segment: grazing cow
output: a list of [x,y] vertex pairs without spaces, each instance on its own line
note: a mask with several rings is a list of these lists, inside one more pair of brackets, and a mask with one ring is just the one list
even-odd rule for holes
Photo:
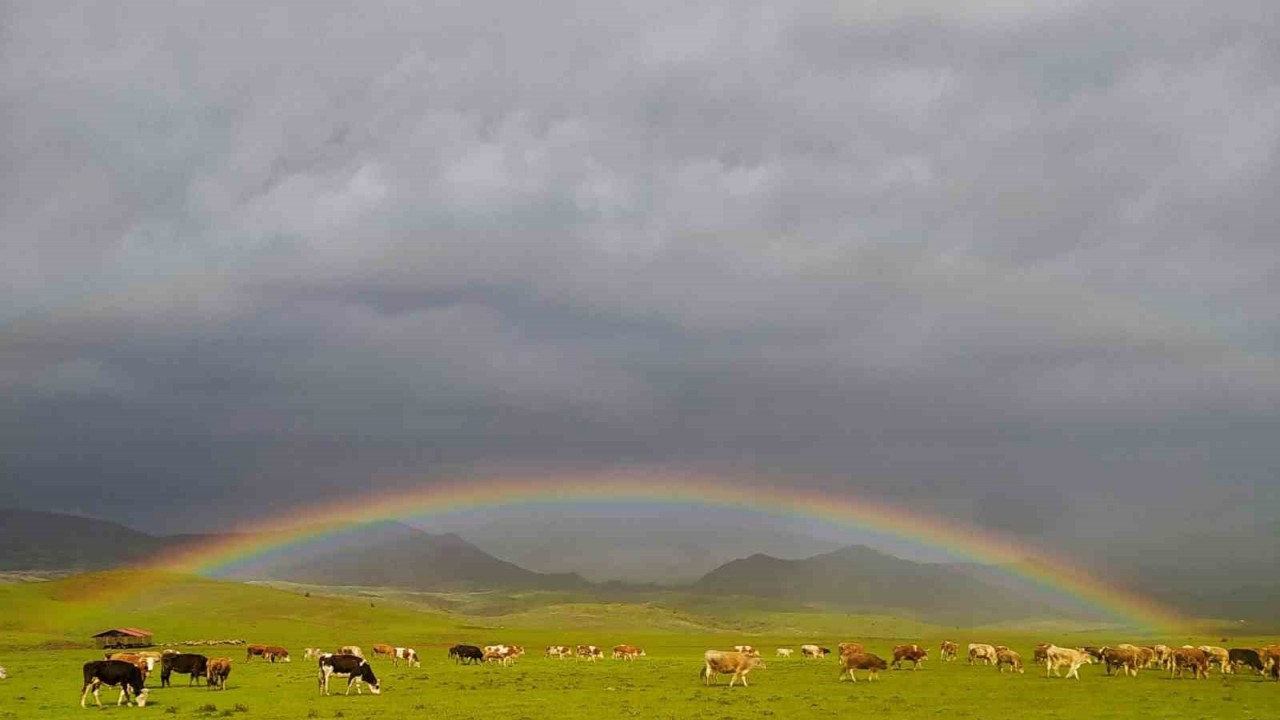
[[318,680],[320,694],[329,695],[328,687],[329,679],[334,676],[348,678],[345,695],[349,695],[353,683],[359,696],[361,692],[361,684],[367,684],[372,694],[376,695],[380,694],[380,685],[368,661],[362,657],[350,654],[339,654],[321,658],[318,662]]
[[279,646],[267,646],[264,651],[263,657],[273,663],[278,662],[291,663],[291,658],[287,649]]
[[189,674],[189,686],[193,681],[198,685],[201,678],[205,677],[207,673],[208,657],[199,654],[178,653],[178,654],[162,656],[161,673],[162,687],[168,687],[170,683],[170,677],[172,673]]
[[381,656],[393,657],[395,649],[394,646],[386,644],[379,643],[372,646],[372,658],[377,658]]
[[775,652],[777,657],[784,657],[789,658],[793,656],[794,650],[791,648],[777,648]]
[[308,647],[304,649],[304,660],[309,660],[318,659],[321,655],[323,651],[319,648]]
[[231,670],[231,659],[224,657],[210,660],[208,666],[206,678],[207,678],[206,686],[211,689],[225,690],[227,679]]
[[86,698],[91,690],[98,708],[102,708],[99,691],[101,685],[118,686],[122,689],[117,705],[128,702],[135,702],[140,708],[146,705],[146,691],[141,670],[133,663],[117,660],[100,660],[87,662],[83,666],[83,681],[81,703],[82,708],[86,707]]
[[1137,676],[1140,663],[1140,657],[1136,647],[1130,646],[1126,647],[1122,645],[1114,648],[1104,648],[1102,652],[1106,673],[1110,675],[1119,676],[1121,670],[1126,675]]
[[1229,662],[1235,666],[1246,666],[1252,668],[1261,675],[1264,674],[1264,664],[1259,653],[1256,649],[1248,648],[1233,648],[1228,651]]
[[1170,677],[1182,678],[1183,669],[1192,668],[1194,679],[1208,678],[1209,668],[1209,655],[1202,650],[1191,647],[1184,647],[1173,650],[1170,672]]
[[578,645],[576,649],[576,654],[578,658],[585,658],[589,661],[593,662],[604,658],[603,649],[593,645]]
[[928,655],[927,649],[915,644],[909,645],[900,645],[893,648],[893,657],[892,666],[896,669],[901,669],[901,663],[905,660],[913,662],[913,670],[918,670],[920,663],[927,659]]
[[1202,645],[1198,649],[1202,650],[1208,657],[1211,664],[1215,662],[1219,664],[1221,674],[1229,674],[1231,665],[1228,651],[1223,648],[1214,646]]
[[400,647],[396,647],[392,656],[392,665],[398,667],[399,662],[403,660],[411,667],[420,667],[420,661],[417,652],[412,648]]
[[734,648],[735,651],[758,657],[761,655],[753,645],[735,645]]
[[748,686],[746,675],[753,669],[757,668],[766,669],[764,662],[758,654],[754,655],[736,651],[721,651],[709,650],[704,653],[704,666],[699,676],[708,685],[713,683],[718,674],[727,673],[733,673],[728,687],[732,686],[740,679],[744,687]]
[[1158,644],[1153,646],[1155,654],[1155,662],[1164,669],[1168,669],[1171,664],[1173,650],[1170,646],[1163,644]]
[[1004,666],[1008,665],[1011,672],[1016,672],[1021,674],[1025,673],[1021,657],[1019,653],[1007,648],[997,651],[996,660],[996,665],[999,672],[1004,672]]
[[968,664],[972,665],[980,661],[988,665],[993,665],[996,660],[996,648],[990,644],[976,643],[970,643],[968,646]]
[[863,654],[865,651],[863,644],[855,642],[842,642],[837,644],[837,649],[838,655],[842,656],[850,654]]
[[644,650],[636,646],[627,644],[623,644],[614,647],[612,651],[612,655],[614,659],[623,659],[633,661],[637,658],[645,655]]
[[814,644],[805,644],[800,647],[802,657],[818,659],[825,657],[830,651],[827,649]]
[[545,658],[554,657],[559,659],[563,659],[566,657],[572,657],[574,653],[572,648],[568,646],[557,645],[548,646],[544,654]]
[[337,655],[353,655],[357,657],[363,658],[364,656],[363,652],[360,646],[349,645],[349,646],[340,646],[334,654]]
[[484,653],[480,647],[469,645],[459,644],[450,648],[447,655],[454,660],[456,664],[470,664],[483,662]]
[[267,646],[260,644],[250,644],[246,646],[246,663],[256,656],[265,658],[265,654]]
[[1082,649],[1061,648],[1051,644],[1046,650],[1046,677],[1052,676],[1059,677],[1059,668],[1067,667],[1068,671],[1064,678],[1069,679],[1073,677],[1079,681],[1078,669],[1085,664],[1093,664],[1094,658]]
[[958,648],[957,643],[945,639],[941,644],[940,651],[940,655],[943,661],[950,662],[956,660]]
[[841,667],[838,679],[842,680],[846,671],[852,681],[856,682],[855,670],[868,670],[868,681],[877,680],[879,671],[887,669],[888,665],[882,658],[870,653],[850,653],[841,656]]

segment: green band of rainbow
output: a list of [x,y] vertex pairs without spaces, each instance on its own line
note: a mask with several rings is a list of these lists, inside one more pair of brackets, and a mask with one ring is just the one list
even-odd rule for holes
[[711,507],[809,519],[904,540],[943,551],[958,558],[1001,566],[1012,575],[1058,593],[1115,620],[1150,630],[1169,630],[1182,625],[1182,617],[1166,607],[1112,585],[1036,547],[990,531],[841,492],[818,491],[715,476],[630,473],[612,473],[607,475],[486,477],[450,482],[435,481],[417,488],[320,504],[240,527],[226,538],[200,547],[175,550],[148,564],[151,569],[207,575],[270,552],[283,551],[338,534],[360,524],[385,520],[438,516],[478,509],[607,502],[612,503],[649,502]]

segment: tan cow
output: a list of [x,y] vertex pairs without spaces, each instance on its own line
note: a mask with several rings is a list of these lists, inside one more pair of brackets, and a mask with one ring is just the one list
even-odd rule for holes
[[793,657],[794,649],[790,648],[777,648],[775,652],[776,657],[781,657],[788,658]]
[[1065,677],[1079,679],[1078,669],[1085,664],[1093,664],[1094,658],[1082,649],[1062,648],[1051,644],[1046,650],[1046,677],[1052,676],[1059,677],[1059,668],[1067,667],[1068,671]]
[[870,653],[849,653],[841,656],[841,669],[838,678],[842,680],[846,672],[852,681],[856,682],[855,670],[868,670],[868,681],[877,680],[879,671],[887,669],[888,665],[882,658]]
[[951,662],[956,660],[958,649],[958,645],[953,641],[945,640],[941,642],[940,655],[943,661],[947,662]]
[[1202,645],[1197,648],[1206,653],[1211,664],[1215,662],[1219,664],[1221,674],[1227,674],[1232,672],[1228,651],[1223,648],[1214,646]]
[[1202,650],[1191,647],[1183,647],[1173,650],[1170,672],[1170,677],[1181,678],[1184,670],[1188,668],[1192,669],[1194,679],[1208,678],[1209,670],[1209,655]]
[[231,670],[231,658],[222,657],[211,659],[207,667],[206,676],[207,681],[206,686],[211,689],[225,690],[228,676]]
[[800,647],[802,657],[805,658],[819,659],[823,658],[830,653],[829,649],[815,644],[805,644]]
[[734,648],[735,651],[758,657],[761,655],[753,645],[735,645]]
[[988,665],[993,665],[996,660],[996,648],[990,644],[976,643],[970,643],[968,646],[968,664],[972,665],[980,661]]
[[1121,645],[1114,648],[1107,647],[1102,650],[1103,659],[1107,674],[1113,674],[1118,677],[1121,670],[1126,675],[1137,676],[1140,663],[1140,654],[1137,648],[1131,645]]
[[736,651],[721,651],[709,650],[704,653],[704,666],[699,676],[708,685],[712,684],[719,674],[733,673],[728,687],[732,687],[740,679],[744,687],[748,686],[746,675],[754,668],[766,669],[766,665],[758,654],[754,655]]
[[1024,675],[1025,672],[1020,654],[1015,651],[1006,648],[997,651],[996,660],[996,666],[999,672],[1004,672],[1004,666],[1008,665],[1011,672],[1016,672]]
[[629,661],[633,661],[637,658],[645,655],[644,649],[628,644],[616,645],[612,650],[612,657],[615,659],[624,659]]
[[850,654],[861,654],[865,653],[865,649],[863,643],[853,642],[842,642],[837,644],[837,652],[839,656],[842,656]]
[[339,647],[335,655],[352,655],[363,659],[364,657],[362,648],[359,646],[350,645]]
[[394,657],[395,651],[395,647],[388,644],[379,643],[373,645],[371,649],[372,653],[371,658],[385,657],[390,658]]

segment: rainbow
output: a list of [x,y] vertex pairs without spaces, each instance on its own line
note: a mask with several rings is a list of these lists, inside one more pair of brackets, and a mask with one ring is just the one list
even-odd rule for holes
[[1070,599],[1100,615],[1121,623],[1155,632],[1182,626],[1184,619],[1166,607],[1108,583],[1042,549],[998,533],[862,497],[846,491],[813,490],[721,476],[630,473],[611,473],[603,475],[482,477],[450,482],[437,481],[412,489],[319,504],[244,525],[224,538],[199,547],[177,548],[147,564],[146,569],[211,576],[267,555],[290,551],[337,536],[368,523],[396,519],[429,519],[478,509],[529,508],[594,503],[626,503],[641,502],[735,510],[775,517],[802,518],[941,551],[958,559],[1001,566],[1010,575]]

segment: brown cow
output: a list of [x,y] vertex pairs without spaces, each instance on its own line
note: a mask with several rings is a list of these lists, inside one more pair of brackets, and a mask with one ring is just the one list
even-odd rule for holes
[[904,659],[913,662],[913,670],[918,670],[920,663],[927,659],[928,655],[927,649],[915,644],[909,645],[900,645],[893,648],[893,657],[892,666],[896,669],[901,669],[901,664]]
[[1009,666],[1011,672],[1016,672],[1021,674],[1025,673],[1020,654],[1007,648],[996,651],[996,665],[999,672],[1003,672],[1005,664]]
[[855,670],[868,670],[868,681],[877,680],[879,671],[887,669],[889,665],[881,658],[871,653],[854,653],[841,656],[841,669],[838,677],[842,680],[846,671],[852,681],[856,682]]
[[383,656],[390,658],[394,656],[396,647],[386,644],[377,643],[372,646],[372,657],[377,658]]
[[1170,678],[1176,677],[1181,678],[1184,669],[1189,668],[1193,670],[1193,679],[1208,679],[1209,665],[1209,656],[1203,651],[1197,648],[1186,647],[1173,650],[1170,672]]
[[106,659],[128,662],[138,668],[142,675],[144,682],[151,671],[154,669],[155,661],[149,658],[144,658],[139,653],[123,652],[112,652],[106,654]]
[[837,644],[837,651],[840,656],[851,654],[863,654],[865,651],[863,643],[851,642],[842,642]]
[[207,667],[207,688],[212,689],[225,690],[228,676],[231,670],[231,659],[225,657],[211,659]]
[[266,646],[263,652],[263,657],[273,663],[278,662],[291,663],[291,658],[288,650],[280,646]]
[[1140,663],[1140,656],[1136,647],[1118,646],[1114,648],[1104,648],[1102,652],[1106,673],[1118,677],[1121,670],[1126,675],[1137,676]]
[[718,674],[727,673],[733,673],[728,687],[732,686],[740,679],[744,687],[748,686],[746,675],[754,668],[766,669],[766,665],[759,655],[751,655],[743,652],[707,650],[704,654],[704,666],[699,676],[708,685],[712,683]]
[[1051,644],[1052,643],[1038,643],[1033,653],[1033,662],[1036,664],[1042,664],[1047,661],[1047,651]]
[[246,646],[246,663],[256,656],[265,658],[265,653],[267,646],[260,644],[250,644]]
[[645,656],[644,650],[636,646],[624,644],[613,647],[612,652],[612,658],[617,659],[634,660],[638,657]]

